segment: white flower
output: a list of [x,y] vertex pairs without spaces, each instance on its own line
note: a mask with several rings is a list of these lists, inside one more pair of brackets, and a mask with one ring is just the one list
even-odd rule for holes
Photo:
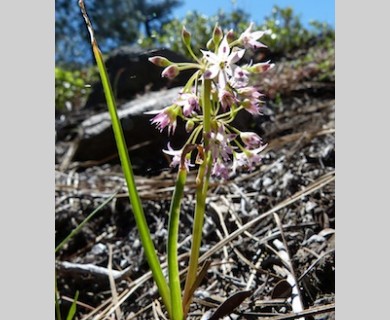
[[250,23],[249,27],[241,34],[238,40],[245,48],[248,48],[257,49],[261,47],[267,47],[267,46],[257,40],[261,38],[264,34],[268,33],[270,31],[256,31],[252,32],[253,23]]
[[215,79],[218,75],[218,82],[220,88],[225,88],[228,78],[232,77],[235,66],[236,67],[235,63],[241,59],[245,53],[245,49],[240,49],[236,48],[231,51],[226,36],[225,36],[220,44],[217,54],[210,51],[201,50],[204,56],[208,63],[208,67],[204,73],[204,79]]
[[228,161],[230,157],[233,153],[233,150],[230,144],[230,142],[234,140],[237,136],[236,134],[227,133],[223,124],[218,126],[217,132],[213,131],[210,132],[208,149],[211,151],[212,157],[215,162],[218,158],[222,158],[224,161]]
[[[173,156],[170,166],[173,167],[179,166],[181,165],[182,155],[183,150],[174,150],[171,146],[169,142],[168,145],[168,150],[163,149],[163,152],[168,155]],[[184,160],[184,165],[187,171],[189,171],[189,167],[193,167],[194,165],[190,163],[190,160],[185,157]]]
[[238,167],[243,167],[250,171],[252,171],[255,167],[257,165],[261,162],[262,158],[259,154],[260,153],[267,147],[267,144],[264,145],[254,150],[248,150],[246,149],[242,152],[238,153],[234,153],[233,163],[232,167],[232,170],[235,174]]

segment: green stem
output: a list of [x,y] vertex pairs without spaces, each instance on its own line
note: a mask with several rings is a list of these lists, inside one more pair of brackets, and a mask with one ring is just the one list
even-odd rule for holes
[[186,47],[193,59],[200,64],[201,64],[201,61],[199,59],[194,53],[192,49],[191,45],[186,45]]
[[[183,308],[185,317],[188,312],[191,301],[191,289],[196,280],[200,247],[202,238],[202,231],[203,227],[207,192],[211,166],[212,162],[211,154],[209,151],[205,151],[204,159],[201,165],[200,165],[196,181],[196,203],[192,236],[192,242],[189,263],[189,268],[187,274],[183,298]],[[202,87],[202,100],[204,119],[203,123],[204,149],[207,150],[207,146],[209,142],[209,134],[211,130],[211,108],[212,108],[210,99],[211,87],[211,80],[203,80]]]
[[171,204],[169,218],[168,241],[168,246],[167,250],[168,254],[168,270],[170,291],[171,295],[172,311],[172,320],[183,320],[183,314],[180,281],[178,259],[178,254],[177,250],[179,226],[180,209],[181,201],[183,196],[185,181],[186,183],[187,172],[186,168],[180,168],[178,173],[175,190]]
[[204,115],[204,135],[205,147],[207,147],[208,143],[208,139],[207,135],[210,133],[211,129],[211,110],[212,108],[210,99],[211,89],[211,80],[204,79],[202,84],[203,88],[202,93],[203,111]]

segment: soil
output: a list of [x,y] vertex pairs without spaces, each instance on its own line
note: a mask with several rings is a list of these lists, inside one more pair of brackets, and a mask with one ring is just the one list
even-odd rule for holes
[[[253,131],[259,133],[268,146],[264,153],[262,162],[251,172],[240,172],[225,182],[212,181],[209,189],[201,253],[201,262],[210,261],[205,278],[195,292],[188,319],[208,319],[227,298],[242,295],[242,303],[235,303],[234,298],[227,303],[231,309],[224,319],[334,319],[335,313],[335,122],[334,77],[319,79],[320,71],[312,64],[303,65],[298,72],[291,63],[281,63],[269,77],[263,89],[268,98],[263,110],[263,115],[256,119]],[[114,161],[92,166],[72,163],[64,169],[61,165],[66,149],[72,147],[73,140],[56,141],[56,245],[112,194],[118,192],[114,198],[95,215],[68,243],[56,256],[57,285],[64,319],[78,290],[76,319],[163,319],[166,314],[153,281],[139,240],[120,165]],[[168,168],[151,171],[137,171],[136,180],[154,243],[161,261],[165,261],[168,212],[175,179],[175,172]],[[193,222],[195,171],[190,171],[181,212],[179,241],[180,269],[186,269],[191,242],[190,235]],[[112,264],[112,274],[116,279],[116,296],[110,288],[108,263]],[[120,300],[120,307],[114,308],[113,296]]]

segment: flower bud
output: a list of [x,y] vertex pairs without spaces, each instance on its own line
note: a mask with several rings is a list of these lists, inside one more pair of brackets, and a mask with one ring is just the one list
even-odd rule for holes
[[150,57],[148,60],[154,64],[161,67],[166,67],[172,64],[173,63],[164,57],[160,56],[152,56],[154,57]]
[[164,77],[170,79],[174,79],[179,73],[180,72],[178,66],[174,64],[165,68],[162,73],[162,77]]
[[274,64],[270,64],[269,61],[264,63],[259,63],[255,64],[248,68],[248,72],[249,71],[252,73],[261,73],[266,71],[274,67]]
[[195,125],[194,121],[192,120],[188,120],[186,123],[185,128],[188,133],[192,131]]
[[228,43],[230,43],[234,41],[235,40],[235,36],[233,31],[231,28],[231,31],[230,29],[226,35]]
[[187,47],[190,46],[191,36],[191,34],[187,31],[185,27],[183,25],[182,34],[182,40],[183,42]]
[[208,41],[206,46],[208,50],[213,51],[215,48],[215,44],[213,40],[214,39],[211,39]]
[[213,32],[213,36],[212,39],[216,47],[217,46],[218,46],[223,36],[222,29],[218,26],[216,25]]

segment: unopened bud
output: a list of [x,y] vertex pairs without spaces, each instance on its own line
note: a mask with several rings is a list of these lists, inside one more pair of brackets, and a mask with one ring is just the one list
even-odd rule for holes
[[155,57],[150,57],[148,60],[154,64],[161,67],[166,67],[171,65],[173,63],[164,57],[160,56],[153,56]]
[[230,30],[229,30],[227,34],[226,33],[226,37],[229,44],[230,43],[234,41],[235,39],[235,35],[232,29]]
[[216,25],[213,32],[213,36],[212,38],[215,45],[216,46],[218,46],[223,36],[222,29],[218,26]]
[[270,64],[269,61],[264,63],[259,63],[255,64],[248,68],[248,72],[249,71],[253,73],[261,73],[266,71],[274,67],[274,64]]
[[174,79],[179,73],[180,72],[178,67],[176,66],[178,65],[170,65],[164,69],[162,73],[162,77],[165,77],[169,79]]
[[183,25],[182,34],[182,40],[185,45],[188,46],[190,45],[191,38],[191,34],[187,31],[185,27]]
[[215,44],[213,40],[214,39],[210,39],[207,43],[207,45],[206,45],[208,50],[213,51],[215,48]]
[[189,120],[188,122],[187,120],[185,127],[187,133],[188,131],[188,133],[192,131],[195,125],[195,124],[193,120]]

